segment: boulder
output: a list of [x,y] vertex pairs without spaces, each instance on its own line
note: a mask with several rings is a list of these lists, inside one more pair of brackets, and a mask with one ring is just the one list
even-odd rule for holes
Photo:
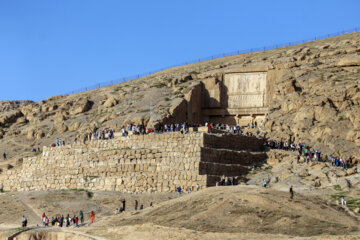
[[77,101],[76,101],[70,110],[70,114],[73,115],[74,115],[86,112],[90,110],[93,104],[93,102],[87,99],[81,99]]
[[69,126],[69,130],[71,131],[75,131],[79,129],[81,125],[80,122],[76,122],[74,123]]
[[338,61],[337,65],[343,67],[360,66],[360,56],[358,55],[352,55],[350,56],[349,56],[342,58]]
[[3,125],[8,125],[16,122],[18,118],[19,118],[23,116],[22,112],[18,111],[11,111],[7,113],[4,116],[0,117],[0,125],[5,126]]
[[117,99],[113,98],[115,97],[111,97],[109,98],[104,102],[103,106],[107,108],[113,107],[114,106],[118,103]]

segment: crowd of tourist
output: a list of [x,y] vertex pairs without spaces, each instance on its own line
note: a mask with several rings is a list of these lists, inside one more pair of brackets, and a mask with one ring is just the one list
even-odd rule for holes
[[308,165],[310,161],[319,162],[324,162],[327,158],[331,166],[341,167],[346,170],[349,168],[354,167],[354,172],[357,173],[357,165],[356,167],[357,162],[351,157],[347,159],[340,157],[336,157],[332,155],[323,157],[320,150],[316,150],[308,145],[301,143],[298,144],[280,141],[269,140],[265,140],[265,145],[272,149],[279,149],[283,150],[288,151],[298,152],[297,161],[299,161],[302,155]]
[[189,128],[191,127],[195,127],[198,125],[191,125],[191,126],[186,122],[182,123],[170,124],[157,124],[155,128],[149,127],[147,128],[142,124],[133,125],[135,124],[129,124],[125,127],[124,125],[121,130],[122,136],[128,136],[129,132],[132,132],[132,134],[137,135],[142,135],[152,133],[158,134],[172,132],[178,132],[185,133],[189,132]]
[[[50,227],[48,226],[57,227],[71,227],[69,226],[79,227],[80,222],[83,226],[84,222],[84,215],[83,211],[80,211],[79,216],[76,215],[72,217],[68,214],[65,218],[64,215],[59,215],[55,217],[52,217],[50,221],[49,217],[44,213],[42,215],[42,223],[43,227]],[[22,227],[27,227],[28,219],[24,216],[22,216]],[[92,210],[90,214],[91,222],[92,223],[94,223],[95,218],[95,214]]]
[[[111,129],[99,130],[98,127],[94,126],[93,129],[93,131],[87,134],[83,137],[83,143],[88,142],[86,141],[97,140],[103,140],[107,139],[109,140],[114,138],[114,135],[115,131]],[[79,139],[75,138],[74,142],[78,142],[78,140]]]
[[[83,211],[80,211],[79,216],[74,215],[76,216],[71,217],[68,213],[66,217],[62,216],[64,215],[53,217],[52,216],[51,221],[45,213],[42,214],[42,218],[43,226],[46,227],[48,227],[50,223],[52,225],[50,226],[57,227],[64,227],[62,226],[68,227],[72,226],[79,227],[79,223],[84,224],[84,215]],[[91,217],[91,221],[93,224],[95,216],[95,213],[92,211],[90,215]]]

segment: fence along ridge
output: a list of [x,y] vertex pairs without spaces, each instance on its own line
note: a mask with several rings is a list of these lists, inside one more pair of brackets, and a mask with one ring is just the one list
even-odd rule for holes
[[133,76],[123,77],[115,80],[104,82],[99,83],[86,87],[82,88],[66,93],[66,95],[69,95],[101,88],[110,86],[122,83],[127,82],[147,76],[151,75],[164,70],[167,69],[181,66],[185,66],[191,64],[217,59],[229,56],[245,54],[264,51],[276,49],[284,47],[296,45],[304,43],[338,36],[346,34],[358,32],[360,28],[356,27],[349,30],[345,30],[330,34],[324,35],[302,40],[267,46],[242,50],[233,51],[214,55],[207,57],[200,58],[193,60],[165,67],[152,71],[140,74],[132,75]]

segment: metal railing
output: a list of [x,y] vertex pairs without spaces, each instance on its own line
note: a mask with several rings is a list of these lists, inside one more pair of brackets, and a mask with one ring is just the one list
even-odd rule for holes
[[313,41],[319,40],[346,34],[360,31],[360,27],[357,27],[352,29],[341,31],[334,33],[315,37],[298,41],[289,42],[285,43],[261,47],[248,49],[244,50],[240,50],[224,53],[213,55],[208,57],[200,58],[194,60],[181,63],[169,66],[163,68],[148,72],[131,76],[125,77],[110,81],[98,83],[91,86],[86,87],[74,90],[65,94],[73,94],[92,90],[103,87],[111,86],[117,84],[126,82],[144,77],[170,68],[182,66],[220,58],[230,56],[250,53],[259,52],[276,49],[284,47],[291,46]]

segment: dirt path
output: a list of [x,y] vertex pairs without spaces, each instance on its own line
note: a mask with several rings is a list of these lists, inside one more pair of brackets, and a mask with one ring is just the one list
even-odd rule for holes
[[107,240],[104,238],[95,236],[87,234],[82,232],[76,231],[65,229],[60,229],[61,232],[71,233],[79,235],[90,238],[96,240]]
[[39,224],[39,226],[42,222],[41,216],[37,215],[37,214],[32,208],[32,207],[27,204],[24,200],[24,193],[20,192],[19,193],[18,195],[19,199],[20,203],[21,203],[26,211],[27,211],[28,215],[26,217],[28,218],[28,222],[33,222],[35,224]]
[[75,235],[79,235],[93,240],[107,240],[104,238],[91,235],[81,232],[67,229],[63,228],[54,227],[50,227],[44,228],[46,227],[41,227],[39,228],[35,228],[31,229],[31,228],[20,231],[8,237],[10,238],[7,239],[13,239],[26,232],[33,231],[41,231],[43,230],[47,232],[59,232],[70,233]]

